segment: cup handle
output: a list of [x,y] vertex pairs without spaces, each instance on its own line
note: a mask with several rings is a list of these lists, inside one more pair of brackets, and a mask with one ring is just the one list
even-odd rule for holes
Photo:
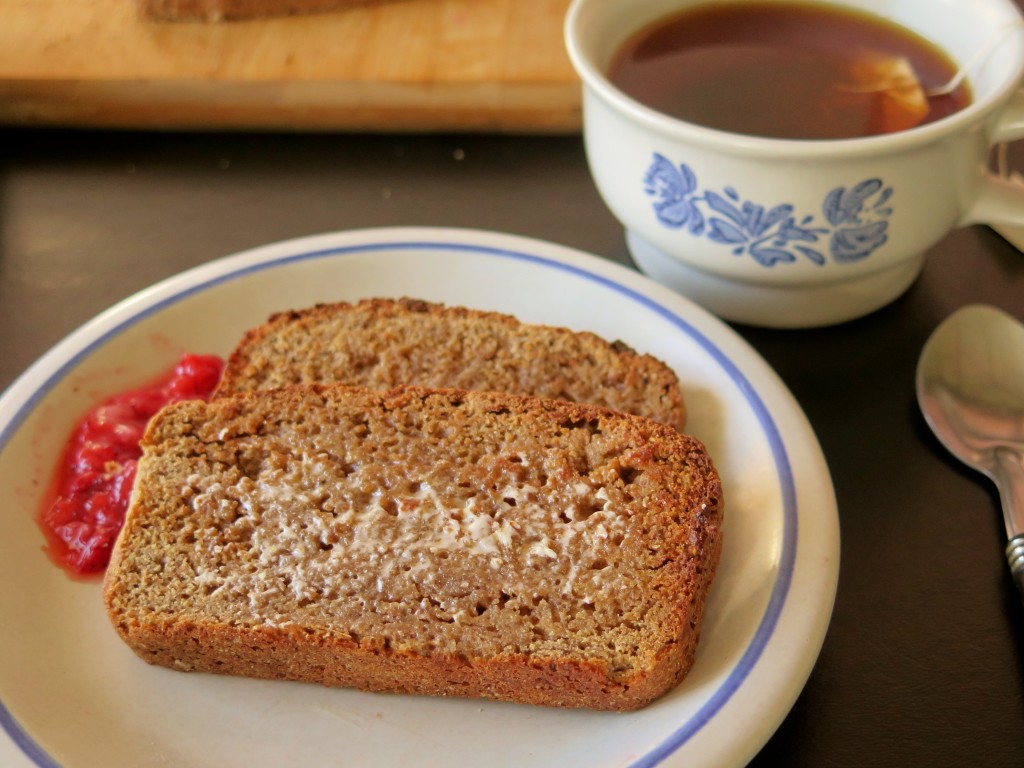
[[[1019,227],[1024,227],[1024,185],[986,171],[979,196],[960,222],[960,226],[975,224],[1000,225]],[[1014,95],[1000,116],[990,138],[993,146],[1024,138],[1024,90],[1019,90]]]

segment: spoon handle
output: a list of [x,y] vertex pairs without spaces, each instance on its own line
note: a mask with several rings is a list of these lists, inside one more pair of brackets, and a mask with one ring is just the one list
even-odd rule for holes
[[1005,551],[1012,576],[1022,598],[1024,598],[1024,533],[1011,539],[1008,543]]
[[[997,446],[993,452],[995,462],[991,476],[999,491],[1005,526],[1009,542],[1006,551],[1013,572],[1014,562],[1018,563],[1020,569],[1024,569],[1024,451],[1015,446]],[[1014,570],[1015,577],[1020,585],[1022,577]],[[1011,551],[1018,553],[1016,558],[1010,556]]]

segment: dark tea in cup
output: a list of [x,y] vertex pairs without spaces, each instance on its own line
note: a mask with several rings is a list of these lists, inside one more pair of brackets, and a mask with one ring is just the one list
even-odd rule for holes
[[962,83],[947,93],[941,89],[956,76],[957,67],[939,47],[913,32],[867,13],[838,7],[790,2],[729,2],[695,7],[645,27],[620,47],[609,68],[609,80],[626,94],[661,113],[700,125],[734,133],[785,139],[846,139],[901,131],[938,120],[965,108],[972,101],[969,87]]

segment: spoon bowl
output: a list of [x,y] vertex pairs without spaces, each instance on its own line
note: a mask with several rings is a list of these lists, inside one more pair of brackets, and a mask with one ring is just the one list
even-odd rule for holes
[[1007,313],[990,306],[972,305],[958,310],[940,324],[924,346],[917,368],[916,382],[917,398],[926,421],[941,443],[960,461],[990,478],[999,488],[1008,540],[1007,557],[1017,586],[1024,596],[1024,326]]

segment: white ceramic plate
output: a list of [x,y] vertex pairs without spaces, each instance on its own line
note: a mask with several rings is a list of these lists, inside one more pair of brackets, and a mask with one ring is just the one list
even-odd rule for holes
[[[549,243],[480,231],[402,228],[337,233],[270,245],[200,266],[131,297],[80,328],[38,361],[0,399],[0,667],[0,764],[7,766],[132,766],[446,766],[733,766],[745,764],[765,742],[789,710],[817,657],[834,600],[839,558],[837,509],[826,465],[812,430],[791,395],[766,363],[726,326],[679,296],[617,264]],[[99,583],[73,581],[46,559],[34,518],[61,446],[76,418],[101,396],[142,383],[171,366],[181,351],[227,354],[245,329],[261,323],[270,312],[326,301],[403,295],[506,312],[528,321],[588,329],[658,356],[679,372],[690,413],[689,430],[706,443],[720,470],[726,495],[725,547],[694,669],[678,688],[639,713],[617,714],[557,710],[481,701],[370,694],[309,685],[183,674],[141,663],[116,637],[103,612]]]

